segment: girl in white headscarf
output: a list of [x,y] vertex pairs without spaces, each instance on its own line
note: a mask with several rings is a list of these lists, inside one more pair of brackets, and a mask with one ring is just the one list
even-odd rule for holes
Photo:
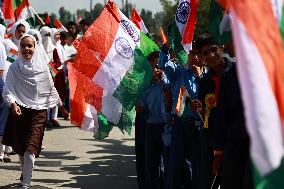
[[47,64],[49,64],[51,60],[50,59],[47,54],[42,43],[42,39],[41,35],[39,31],[35,29],[31,29],[28,31],[28,35],[29,34],[35,37],[37,41],[37,43],[39,47],[39,49],[43,57]]
[[54,45],[56,49],[61,62],[62,67],[63,66],[65,61],[67,61],[68,57],[67,59],[67,54],[65,50],[60,41],[60,34],[59,30],[55,28],[51,28],[51,37],[53,44]]
[[17,46],[19,46],[19,42],[20,38],[30,30],[30,26],[29,23],[22,19],[20,19],[12,26],[11,31],[12,35],[12,39],[13,43]]
[[3,145],[2,142],[2,138],[4,133],[6,122],[9,112],[9,107],[4,101],[2,95],[4,85],[6,76],[10,65],[12,64],[6,60],[12,60],[11,58],[7,58],[7,54],[10,55],[10,49],[15,47],[14,43],[9,39],[4,39],[6,32],[6,27],[0,24],[0,161],[5,162],[11,162],[11,159],[9,155],[12,151],[12,148],[8,146]]
[[55,88],[48,68],[46,62],[40,52],[39,48],[36,44],[36,40],[33,36],[25,34],[20,40],[20,55],[18,58],[10,67],[7,75],[3,93],[4,100],[8,103],[11,109],[7,122],[3,139],[3,144],[12,146],[16,153],[19,155],[22,168],[22,174],[21,185],[27,188],[30,184],[32,175],[32,171],[34,167],[35,158],[39,156],[41,149],[47,115],[47,109],[57,106],[59,104],[62,108],[62,104]]
[[2,37],[2,33],[0,30],[0,162],[4,162],[11,161],[10,157],[8,156],[6,156],[6,158],[4,153],[7,148],[2,143],[2,137],[4,133],[5,126],[9,111],[9,108],[4,101],[2,95],[5,79],[10,63],[9,63],[5,60],[7,59],[5,47],[4,48],[3,42],[4,34]]
[[42,38],[42,43],[45,50],[50,60],[53,61],[53,51],[55,48],[55,47],[52,42],[51,35],[51,29],[47,26],[45,26],[40,29],[40,33]]

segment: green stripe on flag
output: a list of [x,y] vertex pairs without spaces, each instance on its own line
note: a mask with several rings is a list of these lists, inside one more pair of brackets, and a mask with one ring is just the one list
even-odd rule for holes
[[230,31],[223,32],[222,36],[220,33],[220,24],[223,18],[224,14],[224,10],[219,4],[214,1],[216,0],[212,0],[211,2],[209,18],[209,24],[208,31],[213,35],[214,39],[220,43],[221,44],[226,44],[232,42],[232,35]]
[[153,52],[158,51],[159,53],[160,49],[152,39],[147,35],[142,32],[140,32],[140,47],[139,47],[141,51],[142,51],[145,56],[146,57],[147,57]]
[[280,22],[280,28],[282,37],[283,47],[284,45],[284,5],[282,8],[282,14]]
[[11,63],[12,63],[16,60],[10,57],[6,57],[8,58],[6,60]]
[[20,5],[23,0],[13,0],[14,9],[15,9]]
[[265,177],[261,177],[256,167],[253,167],[253,173],[255,184],[255,189],[282,189],[284,188],[284,184],[283,180],[284,176],[284,156],[281,163],[281,164],[277,169],[273,170],[267,175]]
[[101,140],[102,140],[107,137],[109,136],[109,134],[113,127],[113,124],[112,123],[108,121],[106,117],[100,113],[98,113],[98,120],[99,126],[97,132],[95,134],[95,138]]
[[134,64],[128,71],[122,80],[120,84],[116,90],[113,95],[122,105],[126,110],[131,111],[136,104],[140,97],[144,89],[150,84],[152,77],[152,69],[148,61],[143,54],[140,49],[135,49]]
[[123,106],[122,111],[122,112],[120,120],[118,124],[117,123],[117,127],[123,132],[121,133],[127,132],[130,136],[132,129],[132,127],[134,124],[135,119],[136,115],[135,106],[131,111],[127,111]]
[[188,61],[188,55],[185,51],[182,45],[182,38],[179,31],[177,26],[175,25],[177,24],[173,24],[171,28],[170,27],[169,36],[170,46],[174,53],[176,57],[180,62],[182,65],[186,65]]

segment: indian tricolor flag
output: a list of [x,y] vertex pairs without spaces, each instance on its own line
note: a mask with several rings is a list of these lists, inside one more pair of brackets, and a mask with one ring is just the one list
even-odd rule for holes
[[10,61],[8,62],[13,63],[18,57],[18,51],[15,49],[11,48],[9,51],[9,53],[7,55],[7,61]]
[[44,23],[43,21],[31,6],[29,0],[23,0],[20,5],[19,5],[15,11],[16,20],[22,19],[28,21],[31,26],[36,27],[34,26],[41,24],[39,25],[44,25]]
[[279,27],[273,11],[271,0],[261,0],[257,1],[247,0],[238,1],[232,0],[225,1],[229,9],[232,22],[233,35],[237,57],[237,65],[242,97],[244,103],[246,123],[250,138],[251,143],[250,152],[255,171],[254,170],[255,185],[257,189],[284,189],[284,163],[283,158],[284,152],[283,139],[284,119],[284,66],[283,62],[284,58],[284,51]]
[[82,129],[95,132],[95,137],[100,139],[106,137],[114,125],[118,127],[123,131],[130,132],[134,121],[135,113],[135,105],[140,98],[142,91],[147,87],[151,80],[152,76],[152,69],[143,53],[152,53],[146,49],[140,50],[143,48],[154,49],[151,43],[144,44],[145,40],[141,34],[136,32],[136,28],[132,28],[133,23],[130,23],[128,19],[122,19],[123,15],[118,9],[113,2],[109,2],[104,9],[101,14],[95,21],[86,33],[79,46],[77,55],[74,64],[69,64],[69,76],[71,107],[71,121]]
[[54,21],[54,25],[59,31],[63,31],[67,32],[68,31],[64,26],[59,19],[56,18]]
[[144,33],[147,34],[149,33],[148,30],[145,25],[144,22],[137,11],[133,8],[132,12],[131,13],[131,19],[134,24]]
[[4,1],[3,1],[1,9],[1,18],[0,18],[4,25],[8,26],[6,27],[11,27],[12,25],[15,21],[14,11],[13,0],[6,0]]
[[283,15],[284,11],[284,0],[271,0],[272,3],[275,16],[280,26],[281,33],[282,35],[282,39],[284,43],[284,13]]
[[198,0],[180,0],[178,6],[175,17],[175,21],[171,28],[169,32],[169,35],[171,47],[174,50],[175,54],[182,64],[186,64],[187,63],[188,55],[187,55],[192,48],[192,43],[194,34],[194,30],[196,22],[197,12],[197,8]]

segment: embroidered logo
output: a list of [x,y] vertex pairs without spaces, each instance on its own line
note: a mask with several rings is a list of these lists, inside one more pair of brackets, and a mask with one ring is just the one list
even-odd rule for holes
[[190,5],[187,1],[182,3],[178,6],[178,7],[176,15],[176,18],[177,22],[178,22],[182,24],[186,24],[187,19],[190,13]]
[[122,27],[125,32],[129,34],[134,41],[135,42],[139,42],[140,38],[139,33],[135,28],[134,26],[130,24],[127,20],[121,20]]
[[115,49],[117,53],[121,56],[126,59],[129,59],[133,57],[134,56],[134,52],[129,42],[124,38],[122,37],[120,37],[115,40]]

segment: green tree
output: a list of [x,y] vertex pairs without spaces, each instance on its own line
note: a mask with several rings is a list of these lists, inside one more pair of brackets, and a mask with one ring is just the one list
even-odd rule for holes
[[60,7],[59,12],[59,18],[63,24],[64,25],[66,25],[69,21],[73,20],[74,17],[73,16],[70,11],[66,10],[64,7]]
[[92,11],[92,16],[91,21],[94,21],[98,16],[99,18],[99,16],[104,8],[104,5],[100,3],[97,3],[94,7],[94,9]]
[[163,8],[163,10],[166,14],[166,16],[164,18],[163,23],[163,27],[166,28],[174,22],[174,19],[176,12],[179,0],[173,0],[175,1],[169,0],[160,0],[160,2]]
[[198,8],[197,16],[197,20],[195,30],[195,36],[197,36],[204,32],[208,31],[209,20],[210,4],[211,0],[201,0],[203,1],[199,1]]

